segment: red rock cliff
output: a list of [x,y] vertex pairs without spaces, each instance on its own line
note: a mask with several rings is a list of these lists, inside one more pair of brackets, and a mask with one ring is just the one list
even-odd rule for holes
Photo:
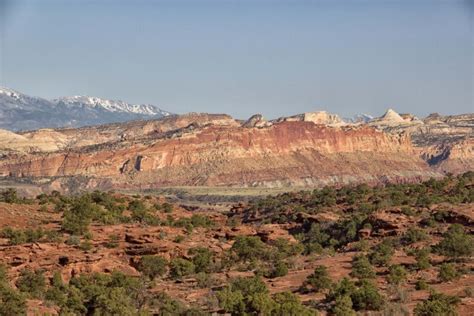
[[103,145],[66,152],[40,153],[0,161],[0,175],[16,177],[46,177],[83,176],[110,179],[116,187],[153,187],[167,185],[262,185],[277,186],[290,184],[307,185],[365,181],[398,181],[414,179],[432,175],[422,160],[415,155],[410,140],[407,136],[391,135],[368,127],[348,128],[327,127],[309,122],[282,122],[266,128],[247,128],[232,126],[209,126],[160,139],[156,138],[145,142],[126,142]]

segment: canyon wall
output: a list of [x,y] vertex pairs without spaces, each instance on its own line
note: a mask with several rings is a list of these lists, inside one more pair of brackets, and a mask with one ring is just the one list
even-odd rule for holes
[[23,155],[9,155],[7,159],[0,160],[0,175],[5,177],[22,178],[35,178],[82,177],[104,180],[112,187],[123,188],[150,188],[162,186],[194,185],[269,186],[302,185],[320,185],[355,182],[387,182],[414,181],[440,174],[431,170],[417,154],[407,135],[392,135],[366,126],[346,127],[331,127],[303,121],[282,121],[263,128],[246,128],[232,121],[225,120],[223,124],[198,124],[192,128],[187,127],[168,132],[156,131],[156,127],[138,136],[123,137],[118,141],[102,143],[91,146],[70,148],[53,152],[40,152]]

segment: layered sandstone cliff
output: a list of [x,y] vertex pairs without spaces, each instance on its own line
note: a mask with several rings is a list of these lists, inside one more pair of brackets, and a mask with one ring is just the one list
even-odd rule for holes
[[[379,119],[373,120],[369,125],[373,127],[395,135],[402,133],[406,133],[410,135],[413,145],[419,154],[433,170],[439,171],[445,173],[460,173],[474,169],[474,114],[468,114],[444,116],[435,113],[430,115],[424,119],[420,120],[412,116],[404,115],[395,116],[396,113],[390,113]],[[384,119],[384,117],[391,117],[391,119]]]
[[[110,187],[133,187],[146,188],[162,186],[191,185],[281,186],[286,185],[319,185],[355,182],[411,181],[436,175],[414,151],[409,136],[388,134],[366,126],[348,127],[333,127],[302,121],[290,121],[276,122],[271,125],[256,127],[243,127],[234,120],[224,117],[210,119],[200,117],[201,122],[194,121],[185,127],[172,130],[159,123],[147,123],[139,128],[112,133],[106,133],[114,141],[96,143],[92,146],[74,146],[54,152],[40,152],[23,155],[10,155],[0,161],[0,175],[5,177],[22,178],[35,178],[82,177],[93,180],[95,184],[107,182]],[[147,124],[158,124],[146,129]],[[191,122],[185,119],[182,124]],[[125,133],[125,137],[116,138]]]
[[345,124],[338,116],[324,112],[312,112],[267,122],[261,115],[256,115],[243,123],[227,115],[194,113],[157,120],[132,122],[74,129],[45,129],[17,134],[5,131],[0,133],[0,176],[12,180],[28,180],[50,183],[58,190],[64,187],[85,188],[148,188],[183,185],[272,186],[302,185],[317,186],[342,183],[367,182],[371,183],[412,181],[448,173],[460,173],[474,169],[474,115],[447,116],[432,115],[423,120],[389,110],[384,116],[367,124]]

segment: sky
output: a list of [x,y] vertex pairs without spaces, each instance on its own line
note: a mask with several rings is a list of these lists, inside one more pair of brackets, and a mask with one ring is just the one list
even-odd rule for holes
[[122,100],[133,103],[150,103],[175,113],[197,112],[226,113],[238,118],[245,118],[257,112],[271,118],[311,111],[324,110],[346,117],[359,113],[381,115],[388,108],[423,116],[433,112],[452,114],[474,112],[474,0],[401,0],[397,1],[377,0],[319,0],[96,0],[0,0],[0,84],[27,94],[49,98],[72,95],[87,95]]

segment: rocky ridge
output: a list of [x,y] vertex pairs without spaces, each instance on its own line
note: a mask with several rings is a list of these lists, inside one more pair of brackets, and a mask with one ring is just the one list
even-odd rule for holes
[[431,116],[422,121],[409,115],[401,115],[390,109],[384,116],[367,123],[347,124],[336,115],[325,112],[307,113],[268,121],[258,114],[243,122],[223,114],[203,114],[193,113],[156,120],[119,123],[76,129],[58,129],[40,130],[15,134],[8,132],[0,145],[0,175],[7,179],[25,179],[53,183],[52,187],[68,190],[71,181],[79,188],[103,188],[146,189],[168,186],[264,186],[271,187],[294,186],[318,186],[360,182],[377,183],[414,181],[441,176],[443,172],[458,173],[474,169],[472,133],[473,115],[442,117]]
[[6,129],[14,131],[29,130],[44,128],[77,127],[90,125],[94,125],[142,119],[158,118],[172,115],[171,113],[160,109],[156,106],[148,104],[132,104],[118,100],[111,100],[94,97],[82,96],[65,97],[57,99],[50,100],[38,97],[33,97],[5,87],[0,87],[0,129]]

